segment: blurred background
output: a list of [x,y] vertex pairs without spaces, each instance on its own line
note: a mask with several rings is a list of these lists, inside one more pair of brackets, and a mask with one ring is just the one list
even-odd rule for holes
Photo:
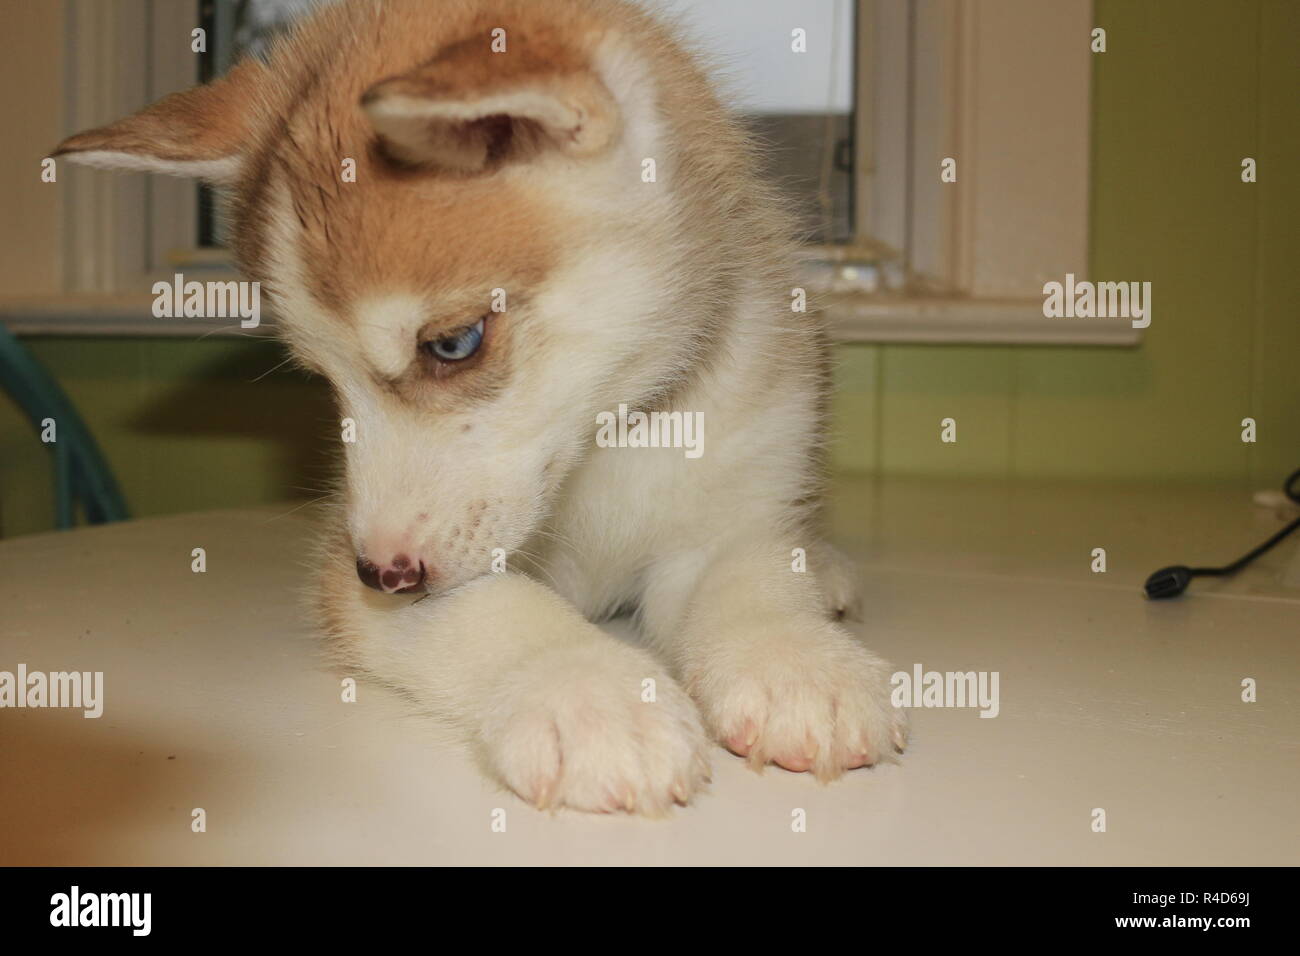
[[[1274,488],[1300,461],[1300,230],[1299,3],[1280,0],[645,0],[681,16],[693,41],[711,57],[731,98],[768,145],[767,165],[802,210],[808,287],[826,306],[836,341],[833,466],[838,475],[1191,482]],[[101,449],[133,517],[313,498],[322,492],[337,426],[325,383],[291,367],[274,338],[242,334],[234,321],[154,319],[149,310],[152,281],[180,271],[197,280],[228,274],[217,201],[194,184],[58,166],[56,183],[41,181],[41,160],[65,134],[111,120],[168,92],[220,74],[239,54],[261,55],[273,33],[314,4],[306,0],[4,0],[0,62],[5,148],[0,153],[0,321],[69,397]],[[0,391],[0,537],[47,531],[57,526],[55,459],[27,416]],[[1126,320],[1055,320],[1042,317],[1042,284],[1071,272],[1098,280],[1152,282],[1152,325],[1138,331]],[[958,418],[958,443],[937,441],[940,419]],[[1241,442],[1241,420],[1257,420],[1259,442]],[[956,158],[957,182],[941,182],[941,161]],[[1257,159],[1258,182],[1241,181],[1245,157]],[[203,29],[204,51],[192,50],[193,29]]]

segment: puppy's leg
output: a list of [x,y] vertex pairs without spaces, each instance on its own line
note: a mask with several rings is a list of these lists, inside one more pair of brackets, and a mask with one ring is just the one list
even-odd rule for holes
[[814,574],[820,589],[827,614],[833,621],[847,620],[859,622],[863,620],[861,594],[857,579],[857,566],[854,561],[829,543],[815,542],[808,551],[809,570]]
[[688,690],[701,706],[707,727],[716,738],[756,766],[772,761],[792,771],[812,770],[823,780],[891,756],[906,743],[906,716],[890,702],[890,667],[837,622],[827,619],[827,596],[814,573],[792,571],[791,546],[753,540],[714,550],[707,559],[698,554],[655,571],[641,609],[648,636],[669,655]]
[[465,729],[480,744],[493,771],[517,794],[540,807],[564,805],[590,811],[628,810],[653,815],[688,801],[708,774],[707,744],[695,705],[652,656],[604,634],[553,591],[522,575],[490,574],[448,594],[417,601],[370,591],[335,570],[326,592],[327,622],[345,659],[407,692]]

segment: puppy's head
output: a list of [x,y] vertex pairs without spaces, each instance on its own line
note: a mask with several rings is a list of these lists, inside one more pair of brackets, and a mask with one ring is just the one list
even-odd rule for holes
[[698,347],[699,323],[669,307],[672,215],[663,189],[643,176],[647,156],[666,164],[656,105],[632,54],[597,31],[505,24],[405,20],[390,11],[444,9],[440,4],[356,5],[318,17],[277,48],[268,63],[246,61],[218,82],[167,98],[131,118],[65,140],[55,154],[94,165],[199,176],[230,190],[234,250],[247,279],[259,281],[281,332],[300,361],[329,378],[339,402],[349,532],[363,582],[383,590],[446,590],[492,569],[494,557],[518,549],[542,521],[558,486],[591,445],[597,411],[653,398],[687,366]]

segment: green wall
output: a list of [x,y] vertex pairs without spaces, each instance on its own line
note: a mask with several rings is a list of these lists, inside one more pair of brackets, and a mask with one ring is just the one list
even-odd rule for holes
[[[39,361],[56,375],[94,434],[118,478],[134,517],[323,495],[332,473],[326,455],[338,446],[337,416],[324,383],[284,364],[284,350],[274,341],[243,339],[30,338],[24,341]],[[0,401],[0,533],[7,537],[53,527],[53,475],[50,457],[28,422],[6,401]]]
[[[838,423],[840,460],[845,468],[867,472],[1165,479],[1221,479],[1275,486],[1300,463],[1300,80],[1300,4],[1291,0],[1099,0],[1095,22],[1107,30],[1108,50],[1095,60],[1090,254],[1093,279],[1152,281],[1153,321],[1140,348],[857,346],[840,348]],[[958,443],[939,443],[939,421],[949,415],[958,421]],[[1255,157],[1260,181],[1252,185],[1240,182],[1241,159]],[[1258,443],[1242,444],[1240,422],[1247,416],[1258,420]]]
[[[1091,260],[1093,278],[1153,282],[1153,323],[1139,349],[846,345],[838,349],[835,462],[842,470],[871,473],[1129,479],[1201,479],[1274,486],[1300,462],[1300,110],[1299,3],[1286,0],[1098,0],[1096,21],[1108,32],[1108,52],[1095,57]],[[284,358],[275,343],[243,340],[28,339],[39,359],[62,381],[105,448],[137,516],[306,497],[327,481],[326,455],[338,434],[324,386],[286,367],[255,381]],[[13,535],[51,527],[50,473],[44,450],[13,409],[0,402],[0,534]],[[948,415],[958,420],[958,443],[939,442],[939,421]],[[1248,415],[1259,422],[1258,444],[1242,444],[1239,422]],[[1259,183],[1240,182],[1240,161],[1248,155],[1258,160]]]

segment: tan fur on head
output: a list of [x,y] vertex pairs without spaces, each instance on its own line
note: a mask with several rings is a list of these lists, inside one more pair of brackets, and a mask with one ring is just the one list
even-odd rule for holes
[[607,89],[572,48],[543,33],[508,36],[509,52],[484,57],[481,36],[457,43],[411,72],[384,81],[367,90],[361,102],[375,129],[394,155],[407,162],[469,172],[480,170],[489,163],[525,156],[548,143],[576,157],[595,155],[609,146],[617,134],[620,122],[617,107]]

